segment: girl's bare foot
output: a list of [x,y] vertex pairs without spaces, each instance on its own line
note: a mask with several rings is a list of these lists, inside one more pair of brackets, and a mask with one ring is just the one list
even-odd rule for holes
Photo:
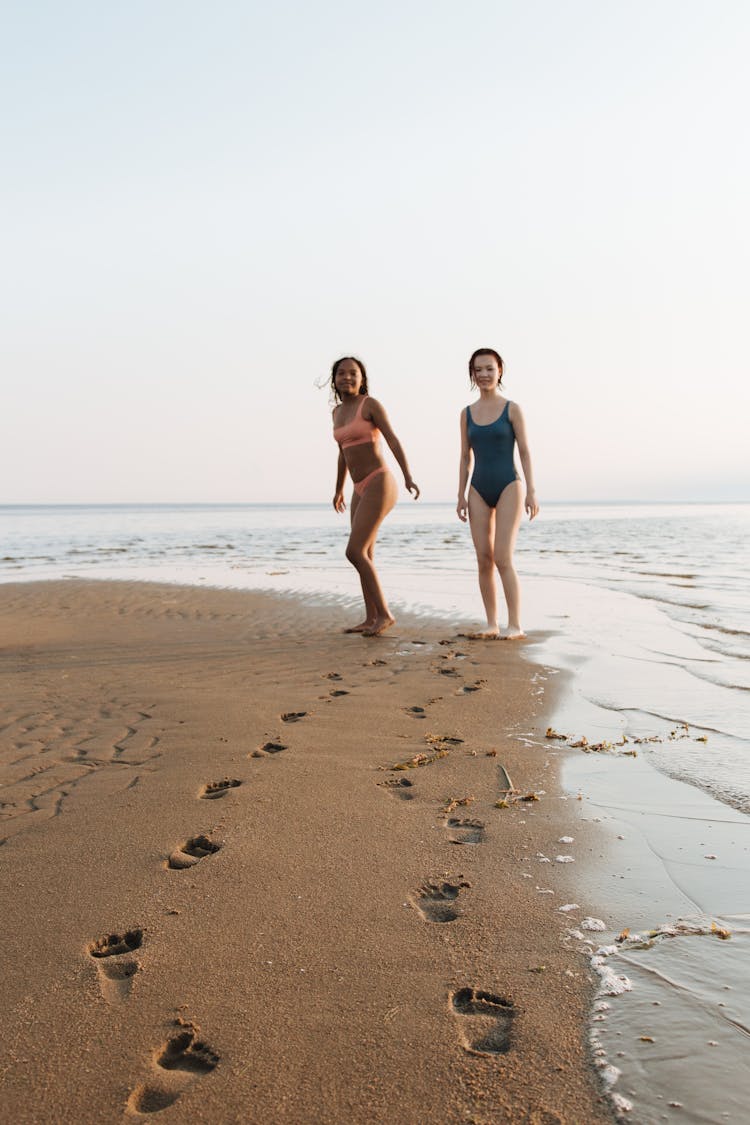
[[362,631],[364,636],[378,636],[395,623],[395,618],[389,615],[381,615],[377,617],[372,625]]
[[362,633],[369,629],[373,628],[374,624],[374,619],[369,621],[369,619],[357,625],[343,629],[343,633],[349,634],[354,633]]
[[485,629],[472,632],[467,635],[469,639],[486,640],[496,640],[500,635],[498,625],[488,625]]
[[507,640],[512,640],[525,638],[526,635],[520,627],[511,627],[509,626],[498,633],[500,639]]

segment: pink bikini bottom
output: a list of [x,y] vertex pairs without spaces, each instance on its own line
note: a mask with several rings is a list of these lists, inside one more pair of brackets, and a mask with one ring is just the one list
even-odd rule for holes
[[362,496],[374,478],[383,473],[389,472],[387,466],[380,466],[374,470],[361,480],[353,483],[354,490],[358,496]]

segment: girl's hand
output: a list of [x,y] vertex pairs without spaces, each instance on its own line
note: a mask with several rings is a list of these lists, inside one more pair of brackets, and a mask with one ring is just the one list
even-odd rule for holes
[[527,492],[525,503],[525,509],[529,516],[530,521],[539,513],[539,505],[537,501],[535,491],[532,489]]
[[405,478],[405,486],[408,491],[413,494],[415,500],[419,498],[420,494],[420,490],[416,483],[410,478]]
[[468,505],[466,499],[459,499],[456,510],[459,519],[463,522],[467,522],[468,514]]
[[338,513],[343,513],[346,509],[346,503],[345,503],[343,491],[339,490],[336,493],[333,499],[333,504],[334,510]]

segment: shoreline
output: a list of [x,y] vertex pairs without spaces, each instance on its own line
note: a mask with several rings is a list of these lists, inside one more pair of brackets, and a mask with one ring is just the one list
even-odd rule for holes
[[[51,1118],[101,1122],[159,1111],[165,1120],[298,1122],[529,1121],[609,1121],[613,1117],[587,1054],[587,1021],[594,990],[579,953],[560,940],[568,921],[550,906],[575,892],[570,868],[553,861],[540,878],[535,853],[555,855],[571,819],[548,748],[528,749],[519,735],[543,726],[554,682],[534,660],[532,647],[466,641],[441,622],[407,617],[379,639],[343,636],[331,606],[305,606],[287,596],[157,584],[67,580],[4,585],[0,591],[4,712],[3,779],[26,772],[4,796],[4,824],[3,869],[8,883],[7,958],[17,968],[3,986],[10,1042],[2,1103],[16,1122]],[[505,782],[501,765],[522,793],[537,793],[540,800],[497,810]],[[388,768],[422,754],[435,759],[407,771]],[[13,651],[6,638],[16,628],[25,638]],[[597,828],[577,832],[595,848]]]

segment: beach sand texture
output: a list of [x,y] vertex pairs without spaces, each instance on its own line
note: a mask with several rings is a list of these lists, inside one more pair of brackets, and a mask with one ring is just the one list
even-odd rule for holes
[[[595,1122],[612,1120],[587,1056],[584,1030],[592,989],[586,962],[559,941],[568,922],[536,887],[572,888],[570,870],[554,863],[541,880],[529,857],[553,853],[568,823],[544,749],[526,748],[508,732],[545,725],[534,668],[519,646],[467,641],[433,623],[403,621],[381,639],[341,635],[338,611],[270,595],[131,583],[61,581],[0,587],[0,750],[3,1058],[0,1064],[0,1118],[6,1121],[100,1123],[140,1116],[174,1122],[249,1123]],[[495,809],[505,785],[503,767],[520,791],[546,793],[534,806]],[[418,755],[434,759],[411,769],[389,769]]]

